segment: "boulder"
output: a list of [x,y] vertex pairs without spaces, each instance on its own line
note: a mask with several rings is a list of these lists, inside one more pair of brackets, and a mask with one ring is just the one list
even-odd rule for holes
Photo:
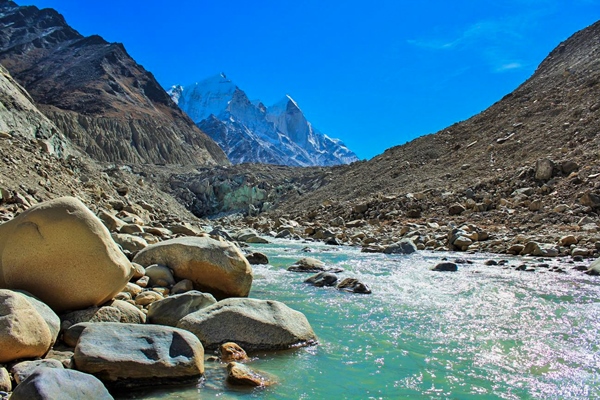
[[317,259],[309,257],[301,259],[297,261],[291,266],[287,268],[288,271],[306,273],[315,273],[325,271],[330,271],[331,269],[326,267],[324,263]]
[[433,271],[453,272],[458,271],[458,267],[456,263],[448,262],[443,262],[438,264],[432,268],[430,269]]
[[104,385],[94,376],[77,371],[65,369],[47,368],[38,368],[26,379],[18,385],[11,396],[11,400],[53,400],[57,399],[66,400],[79,400],[83,399],[106,400],[113,399]]
[[535,242],[536,241],[529,241],[525,246],[521,252],[521,255],[529,255],[545,257],[557,257],[559,254],[559,250],[557,245],[548,244]]
[[312,285],[317,287],[334,286],[338,283],[338,277],[334,274],[327,272],[320,272],[306,279],[304,282]]
[[0,392],[11,392],[12,390],[12,384],[10,375],[7,369],[3,367],[0,367]]
[[454,203],[448,208],[449,215],[459,215],[466,211],[465,207],[459,203]]
[[193,290],[193,283],[191,280],[187,279],[183,279],[175,284],[172,288],[170,293],[174,295],[187,292]]
[[199,340],[189,332],[176,328],[151,325],[103,323],[105,324],[90,324],[82,332],[74,352],[73,360],[76,370],[92,374],[111,386],[125,387],[165,385],[196,381],[204,372],[204,350]]
[[226,299],[188,315],[180,320],[177,326],[190,331],[196,335],[207,349],[217,349],[220,344],[232,341],[238,344],[248,351],[269,350],[279,350],[315,344],[317,340],[313,330],[305,316],[301,313],[290,308],[281,302],[275,301],[241,298]]
[[169,268],[163,265],[154,264],[146,267],[146,276],[150,278],[149,286],[155,286],[170,287],[175,284],[175,280],[171,271]]
[[600,258],[595,260],[589,265],[589,267],[586,272],[586,274],[596,276],[600,275]]
[[133,253],[142,249],[148,246],[146,240],[140,237],[129,234],[119,233],[113,233],[111,236],[116,243],[120,245],[123,249],[127,250]]
[[345,278],[338,284],[336,288],[340,290],[353,293],[364,294],[371,294],[372,292],[370,288],[365,284],[361,282],[355,278]]
[[234,385],[256,387],[262,387],[269,386],[275,383],[273,380],[262,374],[255,371],[246,365],[238,362],[230,362],[227,366],[227,373],[228,371],[227,381],[229,384]]
[[408,239],[409,238],[405,238],[397,242],[385,247],[386,248],[382,251],[386,254],[409,254],[413,253],[417,251],[417,247],[412,240]]
[[98,218],[77,199],[70,197],[64,197],[36,205],[13,219],[0,226],[0,288],[23,289],[33,294],[56,311],[79,309],[101,304],[110,299],[120,292],[132,275],[132,268],[131,264],[112,239],[108,230]]
[[268,257],[264,254],[259,252],[254,252],[246,255],[246,258],[251,265],[265,265],[269,263]]
[[14,291],[0,289],[0,363],[6,363],[17,359],[41,357],[46,354],[56,340],[58,333],[55,325],[58,317],[52,318],[52,327],[47,323],[44,317],[29,300],[29,297]]
[[61,315],[62,324],[63,328],[67,328],[75,324],[83,322],[120,322],[121,318],[121,311],[115,307],[108,307],[104,306],[102,307],[93,307],[82,310],[72,312]]
[[135,298],[135,304],[143,306],[145,306],[149,305],[154,302],[164,299],[163,295],[155,291],[151,290],[150,290],[138,294]]
[[206,235],[202,236],[177,238],[151,245],[141,251],[135,256],[134,261],[142,265],[160,264],[168,266],[173,272],[176,279],[189,279],[193,282],[196,289],[213,294],[216,298],[237,297],[246,297],[250,291],[252,280],[252,268],[241,252],[233,243],[222,240],[216,240]]
[[222,344],[219,349],[220,358],[222,362],[241,361],[247,361],[248,359],[247,352],[246,354],[245,350],[235,343],[233,342],[229,342]]
[[107,305],[120,311],[120,322],[125,323],[142,324],[146,322],[146,315],[138,308],[132,304],[126,301],[118,300],[111,300]]
[[171,326],[176,326],[180,319],[192,313],[216,303],[216,299],[210,294],[197,291],[190,291],[185,293],[174,295],[153,303],[148,308],[147,323]]
[[63,365],[60,361],[52,359],[41,359],[43,360],[26,361],[20,362],[12,366],[11,371],[16,384],[18,385],[27,378],[34,372],[39,368],[51,368],[64,369]]

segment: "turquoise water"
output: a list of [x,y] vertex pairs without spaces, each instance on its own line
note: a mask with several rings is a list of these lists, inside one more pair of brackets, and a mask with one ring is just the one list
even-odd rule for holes
[[[445,255],[452,261],[458,253],[419,252],[409,256],[360,253],[358,249],[281,241],[276,244],[252,246],[269,256],[271,265],[254,267],[255,278],[251,297],[279,300],[305,314],[320,340],[319,346],[272,354],[255,354],[256,359],[249,366],[274,376],[279,384],[262,390],[235,390],[222,384],[225,375],[223,363],[207,363],[206,382],[197,387],[138,394],[139,398],[224,399],[252,398],[269,399],[569,399],[600,398],[600,280],[574,271],[566,274],[521,272],[482,264],[492,255],[472,255],[473,265],[460,264],[458,273],[444,273],[428,271]],[[332,266],[341,266],[346,270],[341,276],[357,277],[371,287],[373,295],[348,294],[331,288],[316,288],[302,283],[310,275],[288,272],[284,269],[298,259],[307,256],[315,257]],[[302,252],[304,246],[311,246],[313,253]],[[513,264],[524,262],[514,259]]]

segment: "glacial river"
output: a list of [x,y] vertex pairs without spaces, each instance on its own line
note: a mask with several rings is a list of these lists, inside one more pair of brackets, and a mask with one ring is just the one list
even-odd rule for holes
[[[254,250],[265,253],[270,258],[270,265],[254,267],[254,280],[251,297],[278,300],[305,314],[319,338],[319,346],[271,354],[254,354],[257,359],[248,365],[276,378],[279,384],[260,390],[237,390],[222,383],[225,378],[224,364],[206,362],[206,382],[196,387],[137,393],[135,398],[172,399],[474,399],[577,399],[600,398],[600,278],[586,276],[565,264],[567,274],[516,271],[498,266],[484,266],[483,261],[500,256],[423,252],[407,255],[364,254],[355,248],[326,246],[319,244],[280,241],[274,244],[252,246]],[[306,255],[346,269],[340,276],[356,277],[370,286],[374,294],[366,295],[344,293],[331,288],[315,288],[302,282],[311,275],[287,272],[285,268]],[[451,261],[459,256],[473,260],[473,264],[459,264],[459,272],[433,272],[428,270],[446,256]],[[525,262],[534,265],[539,260],[509,258],[512,265]],[[313,250],[309,253],[301,251],[306,245]]]

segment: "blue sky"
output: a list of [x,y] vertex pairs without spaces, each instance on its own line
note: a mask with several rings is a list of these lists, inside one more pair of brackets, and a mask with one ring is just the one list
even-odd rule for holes
[[189,84],[223,71],[252,99],[260,98],[267,106],[288,94],[294,98],[315,127],[330,136],[340,138],[363,159],[369,159],[386,149],[468,118],[485,109],[524,82],[552,49],[571,35],[600,19],[600,0],[456,0],[451,2],[440,0],[405,1],[401,0],[296,0],[179,0],[169,1],[147,0],[16,0],[18,4],[54,8],[64,15],[69,24],[84,35],[99,34],[109,41],[123,43],[130,54],[166,87],[176,84]]

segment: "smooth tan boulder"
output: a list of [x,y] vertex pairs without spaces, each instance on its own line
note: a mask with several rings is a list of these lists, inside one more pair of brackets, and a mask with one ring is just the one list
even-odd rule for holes
[[149,246],[141,251],[135,256],[133,261],[144,266],[148,266],[152,264],[162,264],[170,268],[177,279],[188,279],[192,281],[195,289],[212,294],[218,299],[230,297],[244,297],[248,296],[253,279],[252,268],[242,253],[233,243],[223,240],[218,240],[204,235],[196,237],[185,237],[168,240]]
[[122,290],[132,275],[132,265],[112,239],[106,227],[81,201],[72,197],[64,197],[36,205],[10,221],[0,225],[0,288],[23,289],[33,294],[56,311],[75,310],[101,304],[112,298]]
[[27,297],[19,293],[9,290],[0,290],[0,363],[7,363],[17,359],[41,357],[47,353],[56,339],[50,327],[43,317],[29,301]]

